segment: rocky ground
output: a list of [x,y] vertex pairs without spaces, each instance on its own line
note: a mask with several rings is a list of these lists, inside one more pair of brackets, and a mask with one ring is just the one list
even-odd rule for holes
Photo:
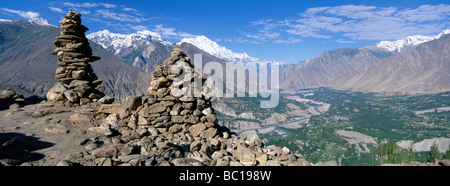
[[198,131],[198,135],[194,136],[190,135],[188,131],[195,133],[195,126],[190,130],[184,126],[178,131],[157,129],[151,126],[131,128],[115,113],[124,112],[127,103],[121,104],[108,104],[90,103],[82,106],[58,102],[54,103],[43,101],[39,103],[27,105],[13,99],[8,109],[0,110],[0,145],[0,165],[43,166],[52,166],[59,165],[72,166],[76,165],[93,166],[162,166],[166,165],[177,166],[187,165],[192,166],[212,165],[227,166],[236,166],[245,165],[250,166],[265,165],[269,166],[292,165],[311,165],[301,155],[292,153],[289,149],[275,146],[264,146],[258,136],[239,136],[226,132],[211,138],[207,137],[208,133],[206,128]]

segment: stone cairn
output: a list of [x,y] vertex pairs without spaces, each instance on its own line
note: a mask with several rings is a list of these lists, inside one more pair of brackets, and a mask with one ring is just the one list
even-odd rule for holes
[[[274,145],[265,146],[258,136],[254,135],[248,138],[245,134],[238,136],[227,128],[219,125],[210,101],[211,97],[207,96],[207,87],[201,86],[202,95],[197,97],[176,95],[179,90],[187,91],[192,90],[187,87],[183,87],[176,79],[182,79],[189,82],[196,76],[204,82],[208,79],[193,68],[190,58],[183,53],[179,46],[175,46],[169,58],[152,73],[153,77],[147,95],[130,96],[125,99],[122,104],[104,104],[99,106],[96,118],[100,121],[98,125],[87,130],[101,133],[106,140],[99,138],[87,140],[83,142],[88,152],[69,155],[60,163],[66,165],[77,163],[83,165],[105,165],[160,166],[165,165],[186,166],[234,166],[241,165],[250,166],[263,165],[270,166],[293,165],[311,165],[299,154],[295,154],[285,147],[281,148]],[[185,71],[190,69],[193,75],[187,76],[174,66],[181,65]],[[174,89],[172,85],[177,85],[179,89]],[[102,122],[100,118],[104,118]]]
[[[56,73],[55,78],[58,79],[58,83],[47,93],[47,99],[50,101],[56,101],[65,100],[71,103],[78,103],[82,105],[97,101],[106,96],[104,93],[105,87],[101,85],[103,80],[99,80],[89,63],[100,59],[100,57],[94,56],[92,54],[92,50],[89,45],[90,45],[84,33],[89,29],[82,25],[81,22],[80,14],[70,10],[68,14],[61,20],[60,35],[54,43],[57,48],[51,53],[54,55],[58,55],[59,57],[57,64],[60,67],[56,69]],[[114,102],[113,98],[108,96],[102,100],[103,103],[108,102]]]

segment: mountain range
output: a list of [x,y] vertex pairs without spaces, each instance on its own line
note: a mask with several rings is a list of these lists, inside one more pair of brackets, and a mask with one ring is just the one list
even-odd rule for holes
[[[449,50],[445,43],[450,30],[445,30],[437,36],[410,36],[404,39],[395,41],[382,41],[375,46],[371,46],[356,48],[341,48],[324,52],[318,56],[298,63],[289,65],[280,71],[280,87],[286,89],[290,88],[295,89],[325,87],[332,87],[336,89],[350,89],[374,92],[384,92],[432,93],[446,91],[450,91],[450,85],[445,81],[448,77]],[[419,83],[421,86],[413,86]]]
[[[395,41],[383,41],[374,46],[354,48],[340,48],[324,52],[316,57],[293,64],[287,65],[281,62],[264,60],[248,56],[246,53],[236,53],[220,45],[204,36],[196,36],[183,39],[178,43],[186,54],[192,58],[194,54],[202,54],[203,61],[216,61],[225,66],[226,62],[258,63],[275,63],[283,67],[280,71],[280,89],[291,89],[314,88],[325,86],[340,89],[350,89],[374,92],[389,91],[419,93],[428,93],[450,91],[448,72],[449,53],[448,40],[450,30],[446,30],[435,36],[410,36],[404,39]],[[104,80],[107,94],[111,95],[120,100],[126,96],[145,92],[151,79],[149,73],[169,56],[175,43],[170,43],[158,34],[150,31],[140,31],[129,35],[112,33],[108,29],[88,35],[94,54],[100,56],[101,60],[93,63],[93,67],[99,78]],[[12,21],[6,20],[0,20],[0,84],[16,85],[42,97],[50,87],[57,81],[53,78],[57,57],[49,54],[55,48],[53,43],[58,34],[58,29],[42,19],[25,21],[21,20]],[[245,81],[248,82],[248,73]]]
[[[50,54],[55,48],[53,43],[58,35],[59,37],[59,31],[56,27],[38,24],[23,20],[17,20],[15,21],[4,21],[0,22],[0,85],[6,85],[17,86],[28,91],[32,94],[45,97],[46,92],[57,82],[54,77],[55,69],[59,66],[55,65],[58,57]],[[136,95],[140,93],[145,93],[151,82],[151,74],[146,72],[152,72],[156,66],[162,64],[163,60],[167,59],[172,51],[173,45],[162,39],[156,39],[158,35],[147,32],[139,32],[133,36],[140,39],[131,39],[134,37],[115,35],[120,39],[128,40],[129,42],[121,45],[119,41],[110,40],[114,44],[109,44],[105,41],[102,46],[91,40],[91,47],[95,55],[102,59],[91,64],[99,79],[103,79],[103,84],[106,88],[105,93],[115,97],[118,101],[130,95]],[[181,48],[186,54],[192,58],[195,54],[202,54],[203,61],[215,61],[225,66],[226,61],[213,56],[201,50],[195,46],[189,43],[181,43]],[[135,59],[131,64],[124,63],[129,59]],[[143,38],[151,39],[149,41],[141,42]],[[115,56],[110,50],[118,51]],[[114,48],[119,44],[121,47]],[[226,69],[222,69],[224,74]]]
[[[44,26],[23,20],[17,20],[9,22],[0,22],[0,84],[9,85],[16,85],[28,91],[32,94],[44,97],[47,92],[57,81],[54,77],[58,57],[50,54],[55,48],[54,44],[55,38],[60,35],[58,28],[51,26]],[[126,96],[133,95],[146,92],[151,80],[151,75],[138,68],[129,65],[125,63],[119,58],[115,56],[96,43],[91,42],[91,47],[95,55],[101,57],[101,60],[92,63],[92,67],[99,78],[104,80],[103,84],[106,88],[105,93],[114,97],[119,100]]]
[[101,45],[106,49],[115,55],[123,59],[127,63],[140,68],[147,72],[151,72],[156,64],[161,64],[163,60],[168,57],[172,47],[176,44],[181,45],[184,43],[194,46],[210,55],[211,55],[222,61],[247,64],[252,63],[274,63],[282,67],[286,66],[284,62],[271,61],[257,58],[251,57],[245,53],[237,53],[230,50],[223,46],[218,45],[218,44],[205,36],[195,36],[183,39],[177,43],[171,43],[164,39],[157,33],[146,30],[136,32],[128,35],[124,34],[111,33],[109,30],[104,30],[96,32],[87,35],[87,38]]
[[433,40],[438,39],[444,35],[449,34],[450,34],[450,29],[447,29],[435,36],[423,36],[419,35],[409,36],[403,39],[394,41],[382,41],[377,44],[376,43],[376,47],[383,48],[391,52],[395,52],[399,53],[412,48],[420,44]]
[[360,70],[349,73],[331,82],[330,87],[341,89],[349,89],[373,92],[397,92],[420,93],[433,93],[450,91],[450,73],[450,34],[445,34],[436,39],[420,44],[410,49],[395,56],[387,58],[374,64]]

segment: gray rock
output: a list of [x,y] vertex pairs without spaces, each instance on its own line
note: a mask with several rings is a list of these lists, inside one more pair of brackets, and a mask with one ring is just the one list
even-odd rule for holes
[[0,92],[0,98],[7,99],[13,99],[16,94],[14,91],[10,90],[4,90]]
[[126,97],[126,98],[124,102],[124,106],[127,108],[134,110],[142,104],[142,98],[138,96],[130,96]]
[[104,135],[108,136],[113,134],[113,131],[109,128],[108,127],[104,127],[100,126],[101,127],[92,127],[88,128],[88,130],[93,132],[100,133]]
[[139,154],[140,152],[140,147],[136,146],[138,145],[130,144],[125,144],[127,145],[123,146],[122,150],[120,152],[121,155]]
[[64,126],[60,124],[55,124],[57,125],[52,125],[44,128],[45,131],[50,133],[57,134],[65,134],[69,133],[69,130]]
[[262,146],[262,142],[257,134],[254,134],[254,135],[250,137],[250,145],[252,145],[260,147]]
[[177,123],[184,123],[183,116],[172,116],[171,119],[172,122]]
[[90,99],[86,98],[81,98],[80,101],[80,105],[86,105],[90,103],[91,102]]
[[86,86],[86,85],[90,87],[89,85],[89,81],[81,80],[75,80],[71,81],[68,88],[72,89],[78,87],[79,87],[82,86],[80,87]]
[[58,83],[54,86],[54,90],[52,90],[56,93],[62,93],[68,89],[66,87],[61,84],[63,83],[58,82],[60,83]]
[[87,145],[86,144],[85,149],[90,151],[95,149],[98,148],[98,144],[96,143],[92,143]]
[[200,135],[206,128],[206,126],[202,123],[198,124],[197,124],[190,127],[189,130],[190,134],[194,137],[196,137]]
[[206,115],[206,120],[207,118],[208,122],[214,123],[214,124],[218,123],[218,120],[215,114],[210,114]]
[[84,70],[74,70],[76,71],[72,71],[72,78],[77,79],[75,80],[80,80],[84,78],[86,74],[86,71]]
[[268,160],[265,165],[268,166],[281,166],[280,162],[277,160]]
[[190,151],[192,152],[200,150],[200,149],[202,145],[201,141],[195,141],[191,143],[190,147]]
[[148,131],[151,135],[152,136],[157,136],[159,133],[157,129],[153,127],[150,127],[147,129]]
[[73,91],[71,90],[65,90],[63,94],[67,100],[73,103],[77,102],[79,98],[78,99],[78,95]]
[[56,166],[73,166],[75,165],[71,162],[67,160],[60,160],[62,161],[58,162]]
[[83,114],[75,113],[77,114],[74,114],[69,117],[69,121],[70,121],[76,124],[83,123],[87,123],[91,122],[91,121],[93,118],[87,115]]
[[204,138],[208,139],[212,138],[216,135],[218,131],[217,128],[210,128],[206,130],[201,133],[201,137]]
[[103,94],[95,93],[91,93],[91,95],[90,93],[88,97],[91,99],[99,99],[103,97]]
[[151,113],[160,113],[166,110],[166,107],[161,103],[155,103],[157,104],[150,105],[148,108],[148,112]]
[[115,100],[115,98],[111,97],[107,95],[103,97],[98,100],[98,103],[103,104],[112,104]]
[[171,133],[177,133],[181,131],[182,130],[182,126],[179,124],[175,124],[171,126],[168,131]]

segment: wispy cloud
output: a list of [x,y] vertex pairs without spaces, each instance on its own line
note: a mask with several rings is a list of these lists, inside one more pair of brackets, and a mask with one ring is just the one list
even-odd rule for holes
[[66,6],[71,7],[76,7],[81,8],[79,7],[86,8],[91,8],[100,6],[100,4],[94,3],[69,3],[65,2],[67,3],[62,3]]
[[153,30],[153,31],[159,34],[164,38],[169,39],[179,39],[191,37],[194,37],[195,35],[184,32],[177,32],[175,28],[167,28],[165,27],[161,24],[158,25],[157,24]]
[[122,10],[130,12],[137,12],[139,11],[133,8],[126,7],[122,9]]
[[286,39],[279,39],[274,41],[274,43],[283,44],[291,44],[298,43],[302,41],[302,39],[296,38],[290,38]]
[[149,30],[148,29],[146,26],[142,25],[126,25],[129,26],[131,29],[139,31],[145,30]]
[[102,5],[106,8],[114,8],[118,6],[114,4],[103,3],[99,3]]
[[159,34],[166,39],[180,39],[188,37],[193,37],[194,35],[184,32],[178,31],[174,28],[166,27],[161,24],[155,24],[155,20],[160,18],[158,17],[151,17],[141,12],[137,9],[122,5],[113,3],[103,3],[79,2],[75,3],[64,2],[60,3],[48,3],[47,5],[51,11],[58,12],[64,12],[63,9],[71,9],[85,15],[83,18],[92,23],[93,22],[106,25],[107,28],[113,31],[126,32],[130,32],[146,30],[151,30]]
[[[291,17],[279,20],[271,19],[263,19],[249,23],[259,28],[256,33],[242,33],[249,39],[264,41],[266,40],[284,44],[291,43],[300,42],[302,38],[334,39],[338,43],[350,43],[359,40],[388,40],[399,39],[407,36],[416,34],[429,35],[437,33],[450,27],[450,5],[441,4],[439,5],[423,5],[416,8],[383,7],[359,5],[347,5],[331,7],[315,7],[299,13],[297,17]],[[280,33],[277,35],[271,35],[269,34]]]
[[0,10],[11,13],[13,13],[17,14],[26,19],[30,19],[37,18],[39,15],[39,13],[37,12],[28,11],[14,10],[6,8],[0,8]]
[[64,12],[61,8],[53,7],[48,7],[51,11],[60,13],[64,13]]
[[129,14],[119,13],[114,12],[108,9],[97,9],[96,12],[97,13],[102,17],[125,22],[140,22],[146,20],[143,18],[134,16]]

